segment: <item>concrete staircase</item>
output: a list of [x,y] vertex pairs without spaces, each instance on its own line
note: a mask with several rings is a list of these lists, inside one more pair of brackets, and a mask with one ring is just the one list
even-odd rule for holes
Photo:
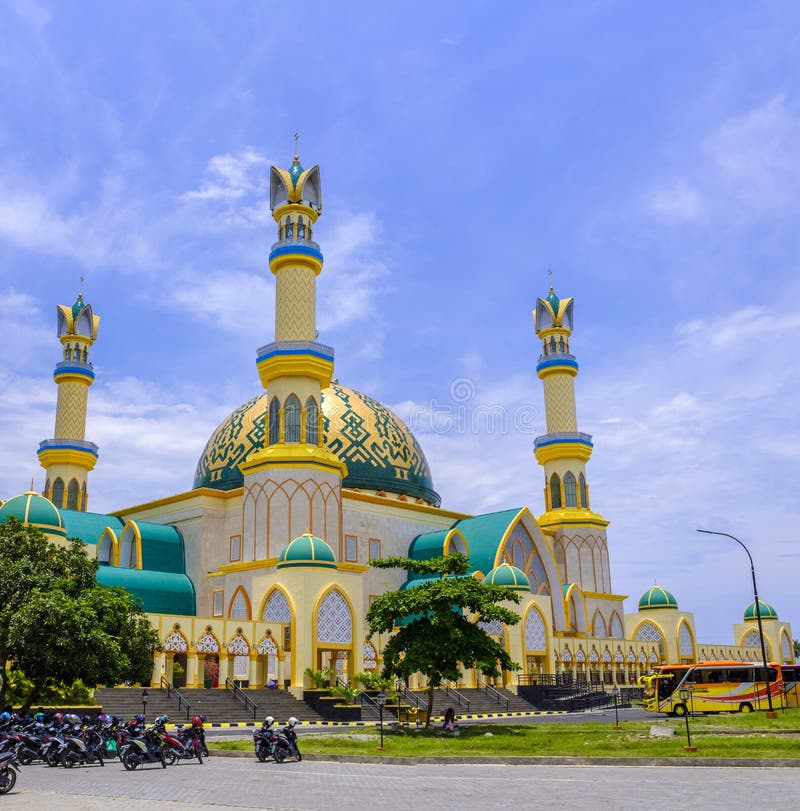
[[[469,708],[464,704],[460,704],[454,694],[449,694],[441,688],[434,691],[433,716],[443,715],[447,708],[452,707],[457,716],[472,714],[486,714],[512,712],[530,712],[538,709],[529,702],[514,693],[502,688],[496,688],[502,701],[498,701],[498,697],[486,692],[481,688],[460,688],[457,693],[469,702]],[[423,701],[427,702],[427,691],[414,691]]]
[[[180,695],[192,706],[188,711],[185,702],[179,711],[177,698],[174,693],[169,697],[167,691],[157,688],[148,688],[146,719],[151,722],[158,715],[167,714],[173,723],[181,723],[196,715],[204,715],[208,723],[233,722],[261,722],[266,715],[273,715],[280,723],[294,715],[302,721],[321,720],[320,716],[304,702],[296,699],[285,690],[248,690],[242,691],[256,704],[255,713],[252,707],[247,708],[227,689],[182,688]],[[98,688],[95,692],[95,702],[103,707],[103,711],[112,715],[121,715],[127,720],[142,712],[142,688]]]

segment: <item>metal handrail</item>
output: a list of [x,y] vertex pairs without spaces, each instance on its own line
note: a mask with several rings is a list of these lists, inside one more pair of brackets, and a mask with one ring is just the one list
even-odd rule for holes
[[427,709],[427,701],[420,697],[419,694],[408,689],[406,685],[401,682],[397,682],[395,686],[395,691],[407,702],[414,705],[419,709]]
[[510,707],[510,703],[509,699],[492,686],[485,682],[482,683],[479,681],[477,686],[483,689],[486,695],[494,698],[498,704],[505,704],[506,712],[509,712]]
[[178,702],[178,712],[182,712],[182,706],[186,706],[186,717],[188,720],[191,709],[191,704],[167,679],[163,674],[160,680],[160,689],[162,690],[166,689],[168,699],[174,694]]
[[245,693],[230,677],[227,677],[225,683],[225,690],[232,689],[234,698],[236,698],[244,704],[246,710],[252,709],[253,719],[255,720],[258,708],[255,702],[248,696]]
[[471,701],[453,687],[446,684],[444,686],[445,694],[454,698],[460,706],[465,706],[469,712]]

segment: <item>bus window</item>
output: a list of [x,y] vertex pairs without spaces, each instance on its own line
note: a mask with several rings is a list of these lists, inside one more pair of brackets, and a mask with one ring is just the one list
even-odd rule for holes
[[667,670],[662,668],[656,680],[658,700],[663,700],[671,695],[675,689],[679,680],[678,676],[683,674],[678,674],[674,671]]
[[745,668],[730,668],[728,671],[728,681],[735,684],[751,682],[752,680],[752,670]]

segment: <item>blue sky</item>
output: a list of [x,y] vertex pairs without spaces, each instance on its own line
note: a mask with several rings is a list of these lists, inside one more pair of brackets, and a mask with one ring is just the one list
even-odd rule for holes
[[[321,165],[325,211],[315,232],[327,260],[318,288],[320,339],[337,347],[337,379],[379,399],[407,417],[426,450],[444,506],[473,513],[525,504],[542,511],[542,476],[532,457],[532,437],[545,430],[531,312],[552,268],[557,293],[574,296],[579,427],[595,436],[595,452],[588,469],[594,508],[608,517],[613,589],[635,599],[655,581],[675,592],[681,608],[695,612],[700,641],[727,642],[751,595],[747,558],[733,542],[696,535],[698,525],[731,532],[752,546],[762,596],[797,624],[798,547],[799,366],[800,10],[793,2],[729,3],[319,3],[50,3],[18,1],[0,8],[0,284],[4,361],[0,369],[0,498],[44,482],[34,451],[54,430],[55,304],[74,301],[80,279],[101,322],[87,432],[102,454],[90,481],[92,510],[109,510],[188,489],[206,437],[229,411],[259,390],[254,349],[272,339],[273,294],[266,253],[275,236],[266,194],[269,163],[289,164],[296,129],[304,165]],[[475,421],[476,414],[502,407],[512,416],[507,430]]]

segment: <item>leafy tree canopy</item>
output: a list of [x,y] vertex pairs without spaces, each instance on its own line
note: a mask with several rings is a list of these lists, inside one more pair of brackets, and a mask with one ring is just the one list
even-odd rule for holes
[[478,623],[496,621],[512,626],[520,621],[518,613],[498,603],[521,601],[518,593],[506,587],[490,585],[468,575],[469,561],[467,556],[458,553],[422,561],[393,557],[371,562],[376,568],[400,568],[432,579],[423,579],[419,585],[381,595],[372,602],[367,614],[370,635],[395,631],[382,651],[384,676],[398,676],[404,679],[418,671],[428,678],[428,723],[432,710],[434,689],[446,681],[460,679],[463,668],[475,668],[488,677],[497,677],[502,670],[519,670],[502,646],[484,631]]
[[12,668],[21,668],[33,685],[22,707],[27,710],[48,683],[59,682],[70,684],[78,678],[88,684],[149,680],[152,667],[152,650],[158,646],[158,637],[135,599],[126,590],[99,585],[95,578],[98,563],[89,559],[81,542],[73,538],[66,547],[52,543],[38,530],[13,519],[0,525],[0,673],[3,677],[0,689],[0,707],[5,704],[6,662],[11,660]]

